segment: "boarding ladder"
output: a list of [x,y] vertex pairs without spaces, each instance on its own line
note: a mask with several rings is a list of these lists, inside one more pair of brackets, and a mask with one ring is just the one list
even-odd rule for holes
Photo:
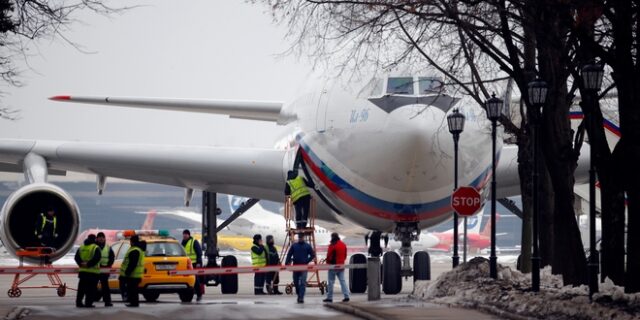
[[[286,263],[286,256],[290,249],[292,244],[296,241],[296,234],[303,234],[306,242],[310,244],[315,252],[315,256],[313,260],[310,264],[317,265],[320,263],[318,259],[318,253],[316,249],[315,232],[316,204],[313,196],[310,201],[310,207],[307,228],[296,229],[295,209],[292,201],[288,195],[285,200],[284,212],[286,236],[281,252],[280,259],[281,264]],[[309,271],[306,284],[307,288],[319,288],[322,295],[326,292],[327,285],[326,281],[321,281],[319,271]],[[280,286],[285,286],[285,293],[292,294],[295,287],[293,283],[278,284]]]

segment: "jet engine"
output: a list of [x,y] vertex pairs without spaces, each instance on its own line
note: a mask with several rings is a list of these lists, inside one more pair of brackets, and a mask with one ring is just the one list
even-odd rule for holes
[[[45,182],[37,182],[22,187],[8,197],[0,213],[0,237],[7,251],[17,257],[16,252],[20,249],[28,247],[42,246],[35,233],[37,225],[40,220],[40,214],[45,212],[48,206],[54,208],[56,215],[56,232],[58,236],[55,240],[54,246],[55,250],[49,260],[54,261],[62,257],[72,248],[78,233],[80,222],[79,210],[77,204],[69,194],[59,187]],[[24,257],[24,262],[39,263],[40,259],[36,257]]]

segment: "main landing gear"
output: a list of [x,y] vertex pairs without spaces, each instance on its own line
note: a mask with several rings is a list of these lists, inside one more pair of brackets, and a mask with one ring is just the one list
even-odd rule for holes
[[[380,245],[380,240],[385,239],[385,248],[389,239],[385,236],[383,238],[381,232],[375,231],[366,237],[365,241],[369,243],[369,248],[368,252],[371,257],[380,257],[382,254],[382,262],[381,279],[383,292],[386,294],[397,294],[401,292],[402,288],[402,277],[413,277],[414,281],[421,280],[430,280],[430,255],[425,251],[418,251],[413,256],[413,266],[411,262],[412,254],[411,242],[419,239],[420,230],[418,228],[416,223],[398,223],[394,232],[395,240],[401,243],[401,247],[398,254],[394,251],[388,251],[384,253]],[[350,269],[349,274],[349,286],[352,293],[365,293],[367,286],[367,280],[366,269]],[[353,254],[350,259],[349,264],[362,264],[367,263],[367,257],[363,254]]]

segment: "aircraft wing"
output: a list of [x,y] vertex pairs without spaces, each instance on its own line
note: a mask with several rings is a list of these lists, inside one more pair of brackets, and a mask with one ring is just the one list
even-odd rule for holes
[[[496,194],[497,198],[502,198],[521,195],[520,182],[518,170],[518,147],[515,145],[504,145],[503,149],[501,150],[500,157],[496,170],[496,186],[497,190]],[[578,160],[578,165],[574,173],[575,181],[576,184],[585,183],[588,181],[589,157],[589,145],[585,143],[582,146],[580,153],[580,157]],[[543,159],[539,159],[539,161],[543,161]]]
[[231,118],[271,121],[277,122],[283,124],[290,120],[280,112],[283,106],[283,102],[269,101],[215,100],[203,99],[150,98],[138,97],[104,97],[60,95],[49,98],[55,101],[126,107],[131,107],[148,109],[182,111],[227,115]]
[[147,145],[56,141],[12,140],[0,139],[0,163],[22,166],[27,155],[31,154],[42,157],[46,162],[49,171],[72,171],[90,173],[105,176],[211,191],[282,202],[286,176],[285,163],[285,150],[250,148],[234,148],[187,146]]

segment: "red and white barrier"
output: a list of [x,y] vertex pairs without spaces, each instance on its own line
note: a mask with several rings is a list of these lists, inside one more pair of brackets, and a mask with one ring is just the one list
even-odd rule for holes
[[[27,274],[73,274],[78,273],[78,267],[71,267],[73,266],[65,267],[64,266],[58,267],[16,267],[0,266],[0,275]],[[101,273],[106,273],[117,274],[120,272],[119,268],[100,268]]]
[[347,264],[337,265],[320,264],[316,265],[300,265],[278,266],[250,267],[231,267],[209,268],[199,268],[188,270],[183,270],[169,271],[169,275],[203,275],[226,274],[262,273],[266,272],[297,271],[315,271],[330,270],[353,269],[363,269],[368,266],[365,264]]
[[[178,270],[168,271],[168,275],[204,275],[227,274],[266,273],[264,272],[303,271],[317,271],[330,270],[353,269],[363,269],[368,266],[365,264],[353,264],[333,265],[321,264],[315,265],[311,264],[309,265],[270,266],[260,267],[230,267],[208,268],[200,268],[185,270]],[[40,267],[36,266],[22,267],[18,267],[0,266],[0,275],[31,274],[77,274],[79,268],[70,266],[68,267],[63,266],[57,267]],[[117,274],[120,272],[119,268],[101,268],[101,273],[106,273]]]

